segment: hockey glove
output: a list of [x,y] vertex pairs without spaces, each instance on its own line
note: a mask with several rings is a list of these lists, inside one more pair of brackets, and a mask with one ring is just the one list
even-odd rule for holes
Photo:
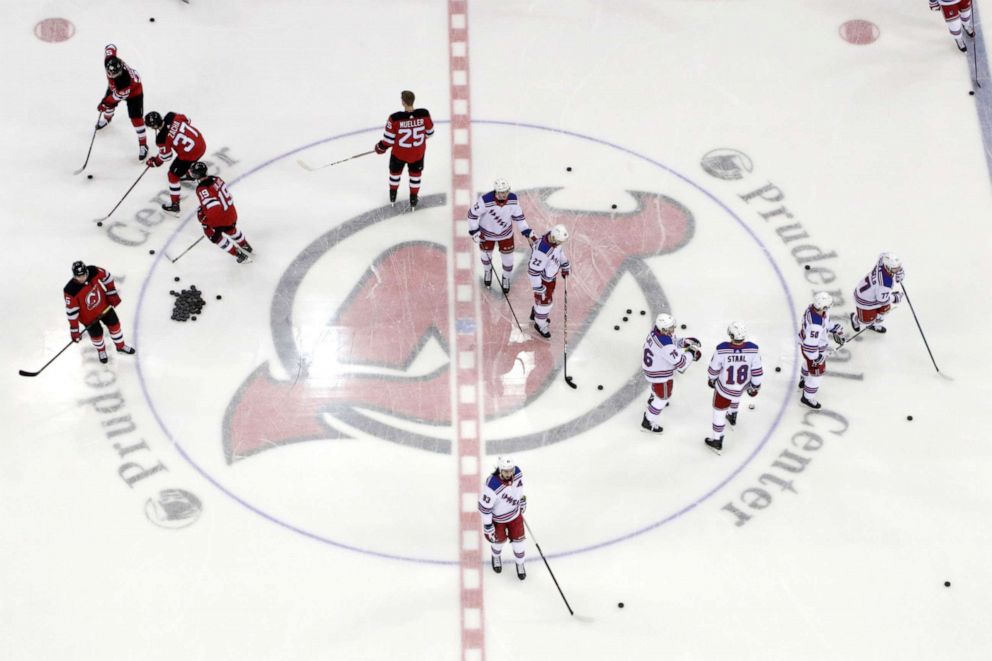
[[567,270],[563,270],[561,273],[563,279],[569,278],[568,277],[571,272]]
[[683,346],[689,347],[689,346],[697,348],[697,349],[701,347],[701,341],[694,337],[686,337],[683,341]]
[[114,294],[108,293],[108,301],[112,306],[117,307],[121,304],[121,300],[119,296],[115,292]]
[[117,49],[116,45],[111,43],[105,46],[105,58],[115,57],[117,53]]
[[940,5],[938,1],[939,0],[929,0],[929,7],[931,11],[940,11]]
[[490,543],[495,543],[495,526],[492,524],[488,524],[483,526],[483,530],[484,536]]
[[904,271],[900,269],[893,274],[893,279],[894,277],[895,282],[900,283],[903,281],[904,277]]
[[708,379],[708,387],[712,389],[715,389],[715,380],[713,379]]
[[900,291],[892,291],[892,298],[893,304],[900,304],[904,297],[904,293]]
[[116,107],[113,105],[109,105],[106,101],[102,101],[98,106],[98,111],[102,113],[106,113],[112,111]]
[[810,362],[813,367],[818,367],[825,363],[825,357],[822,352],[817,355],[817,357]]
[[689,345],[691,346],[686,347],[686,353],[692,356],[694,361],[699,361],[701,358],[701,352],[699,348]]
[[71,328],[70,333],[71,341],[75,343],[80,341],[81,337],[81,334],[79,330],[75,328]]
[[522,516],[525,512],[527,507],[527,499],[526,495],[525,495],[521,497],[520,502],[520,513]]
[[470,237],[476,244],[480,244],[481,240],[481,234],[479,229],[472,231],[471,229],[469,232]]
[[383,154],[387,151],[387,147],[383,145],[381,141],[375,144],[374,149],[377,154]]
[[203,207],[198,207],[197,212],[197,219],[202,225],[206,219],[205,211]]
[[146,162],[146,167],[160,167],[163,163],[161,156],[157,155],[155,157],[149,158]]
[[758,395],[760,387],[753,387],[753,386],[748,388],[747,392],[750,397],[755,397]]
[[845,345],[846,339],[844,336],[843,331],[836,332],[832,333],[831,332],[831,336],[838,346],[839,347]]

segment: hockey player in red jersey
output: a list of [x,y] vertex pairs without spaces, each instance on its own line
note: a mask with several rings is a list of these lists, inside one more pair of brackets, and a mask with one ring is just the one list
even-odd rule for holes
[[197,217],[206,236],[221,249],[236,257],[239,264],[245,262],[253,249],[236,225],[238,218],[236,209],[225,182],[219,177],[208,175],[206,163],[196,162],[190,168],[190,173],[198,182],[196,193],[198,204]]
[[509,539],[514,553],[517,577],[521,580],[526,579],[525,558],[525,529],[523,516],[527,506],[527,501],[523,491],[522,471],[510,457],[498,457],[496,468],[486,479],[480,496],[478,506],[482,517],[484,537],[491,543],[491,566],[496,573],[501,573],[502,569],[501,553],[503,544]]
[[175,213],[180,212],[180,179],[189,179],[188,174],[191,167],[206,152],[206,143],[200,131],[193,127],[187,116],[170,111],[163,117],[157,112],[150,112],[145,117],[145,122],[148,127],[156,132],[156,144],[159,148],[159,153],[147,161],[147,167],[158,167],[175,155],[176,159],[169,168],[168,177],[170,197],[170,204],[162,204],[163,210]]
[[64,297],[72,342],[78,342],[81,338],[81,327],[88,330],[92,343],[97,350],[100,362],[107,363],[108,357],[103,337],[102,324],[107,326],[118,353],[135,354],[136,350],[125,343],[119,319],[114,308],[120,305],[121,301],[112,275],[103,268],[77,261],[72,264],[73,278],[64,286]]
[[383,138],[373,147],[378,154],[383,154],[391,148],[389,167],[389,198],[391,203],[395,203],[403,169],[408,168],[411,210],[417,206],[426,149],[426,140],[434,134],[434,126],[428,109],[414,107],[415,97],[413,91],[401,91],[403,110],[391,114],[385,126]]
[[105,48],[104,66],[108,81],[107,90],[98,107],[99,111],[103,113],[96,126],[97,130],[105,128],[113,118],[117,105],[122,101],[126,102],[129,117],[137,135],[139,144],[139,161],[144,161],[148,153],[145,124],[143,118],[143,87],[138,73],[117,56],[117,47],[113,44],[108,44]]
[[941,10],[947,27],[957,46],[960,51],[966,52],[967,48],[962,31],[974,40],[975,32],[972,16],[972,0],[930,0],[929,4],[932,11]]

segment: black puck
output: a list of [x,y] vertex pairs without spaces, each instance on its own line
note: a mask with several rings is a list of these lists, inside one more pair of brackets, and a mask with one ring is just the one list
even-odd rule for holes
[[189,318],[193,321],[196,321],[197,319],[197,317],[196,316],[192,316]]
[[681,329],[685,330],[687,328],[686,324],[681,324]]
[[149,20],[149,22],[155,22],[155,18],[154,17],[150,17]]
[[152,255],[156,254],[155,253],[154,249],[150,249],[152,250],[149,250],[149,254]]
[[906,419],[908,420],[906,421],[911,421],[913,420],[913,416],[911,415],[907,415]]
[[216,294],[216,298],[217,300],[221,300],[222,298],[222,296],[218,294],[217,296]]
[[627,309],[626,312],[628,315],[632,313],[632,310],[631,309]]
[[569,165],[566,169],[566,171],[570,172],[572,171],[572,167],[570,166]]
[[969,95],[974,96],[975,94],[975,93],[973,90],[969,92]]
[[775,370],[777,372],[781,372],[781,367],[776,367]]
[[170,290],[170,295],[177,296],[177,294],[174,290]]
[[626,322],[628,321],[628,317],[626,316],[625,315],[622,319],[622,321]]
[[624,603],[622,602],[620,602],[617,604],[618,608],[624,608]]
[[619,329],[620,331],[620,326],[615,324],[614,329],[618,331]]
[[611,207],[611,209],[617,209],[617,205],[616,204],[612,204]]
[[98,227],[102,227],[103,226],[103,222],[101,221],[99,221],[96,223]]
[[945,587],[949,587],[951,586],[951,582],[949,581],[945,581],[944,584]]
[[646,311],[645,310],[641,310],[640,313],[642,316],[646,315]]
[[93,179],[93,175],[92,174],[88,174],[87,176],[87,180],[88,179],[92,180]]
[[175,276],[174,279],[175,282],[179,282],[180,281],[180,277],[179,276]]
[[597,389],[600,390],[600,391],[604,389],[604,387],[603,385],[599,385],[598,384]]
[[804,266],[805,270],[810,270],[811,268],[811,266],[807,264],[807,265]]

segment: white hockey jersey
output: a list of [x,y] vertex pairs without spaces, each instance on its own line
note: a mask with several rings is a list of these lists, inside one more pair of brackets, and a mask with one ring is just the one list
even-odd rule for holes
[[479,195],[475,204],[467,213],[470,235],[481,231],[481,241],[499,241],[513,237],[514,223],[525,238],[530,236],[532,231],[526,221],[524,212],[515,193],[509,193],[505,204],[501,206],[497,204],[494,191]]
[[647,381],[651,383],[663,383],[671,380],[674,376],[675,371],[685,372],[689,365],[693,360],[691,355],[683,351],[686,345],[685,340],[677,337],[663,334],[653,327],[644,344],[642,355],[642,370]]
[[488,476],[479,498],[479,510],[482,516],[483,525],[489,525],[494,522],[499,523],[506,523],[513,520],[520,515],[521,500],[524,496],[522,474],[521,469],[515,465],[513,479],[508,483],[503,482],[497,473]]
[[804,357],[810,360],[815,360],[828,346],[828,333],[834,333],[843,332],[840,323],[831,323],[828,309],[821,316],[812,305],[806,309],[802,322],[802,326],[798,335],[798,340]]
[[708,369],[709,378],[715,381],[715,389],[728,399],[735,400],[739,399],[748,387],[759,388],[762,382],[763,372],[758,346],[748,341],[736,344],[726,340],[718,345],[711,359]]
[[544,282],[551,282],[555,279],[559,271],[566,273],[570,272],[570,264],[562,245],[554,245],[549,241],[550,232],[542,236],[538,242],[534,244],[528,267],[528,274],[533,289],[538,290],[542,288]]
[[892,292],[896,284],[902,280],[904,271],[900,271],[895,275],[888,273],[880,261],[873,269],[857,286],[854,291],[854,297],[855,303],[858,308],[870,310],[882,308],[893,303]]

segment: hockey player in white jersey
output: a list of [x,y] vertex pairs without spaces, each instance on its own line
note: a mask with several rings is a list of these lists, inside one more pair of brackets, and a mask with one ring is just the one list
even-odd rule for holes
[[479,196],[475,204],[467,213],[470,237],[480,246],[481,261],[484,269],[483,280],[485,286],[490,288],[493,274],[492,255],[493,248],[498,245],[502,263],[502,271],[501,286],[504,293],[508,293],[510,288],[510,275],[514,267],[514,224],[523,236],[532,241],[533,233],[526,220],[516,194],[511,192],[509,183],[504,179],[497,179],[494,184],[494,189]]
[[882,323],[893,305],[900,303],[904,295],[902,291],[894,291],[895,285],[902,282],[904,275],[901,260],[892,252],[883,252],[875,265],[865,278],[860,281],[854,291],[854,299],[856,311],[851,313],[849,318],[854,331],[860,331],[863,324],[867,324],[869,329],[878,333],[885,333],[887,329]]
[[530,260],[528,264],[528,274],[534,294],[534,303],[529,317],[534,323],[534,329],[545,339],[551,338],[549,317],[553,306],[553,296],[559,271],[564,279],[570,274],[570,264],[562,245],[570,238],[566,226],[558,224],[534,243]]
[[813,409],[818,409],[822,406],[817,400],[819,385],[826,368],[826,354],[829,334],[840,346],[845,342],[844,331],[839,323],[831,322],[828,311],[833,301],[832,296],[824,291],[814,294],[813,303],[805,310],[801,323],[798,339],[804,360],[801,370],[799,388],[802,392],[801,403]]
[[736,426],[739,402],[745,390],[751,398],[757,396],[762,383],[763,371],[758,346],[754,343],[747,340],[747,330],[743,322],[735,321],[729,324],[727,331],[730,340],[718,344],[709,364],[708,373],[708,386],[714,389],[713,399],[712,438],[705,438],[705,444],[718,454],[722,452],[725,426]]
[[522,471],[510,457],[502,456],[498,458],[496,468],[487,478],[479,499],[479,508],[482,518],[484,535],[491,545],[491,565],[495,573],[501,573],[502,569],[501,553],[503,544],[509,538],[514,554],[517,577],[521,580],[526,579],[525,558],[525,530],[523,517],[527,504],[523,489]]
[[643,430],[660,434],[664,430],[659,424],[662,412],[668,406],[673,387],[674,372],[684,373],[692,361],[698,361],[701,357],[700,343],[698,339],[690,337],[683,339],[675,335],[675,320],[670,314],[662,313],[657,316],[655,323],[644,344],[642,355],[642,370],[646,379],[651,385],[651,391],[641,425]]
[[929,0],[930,9],[934,11],[941,10],[946,26],[959,50],[963,53],[967,51],[964,34],[973,39],[975,35],[972,7],[972,0]]

